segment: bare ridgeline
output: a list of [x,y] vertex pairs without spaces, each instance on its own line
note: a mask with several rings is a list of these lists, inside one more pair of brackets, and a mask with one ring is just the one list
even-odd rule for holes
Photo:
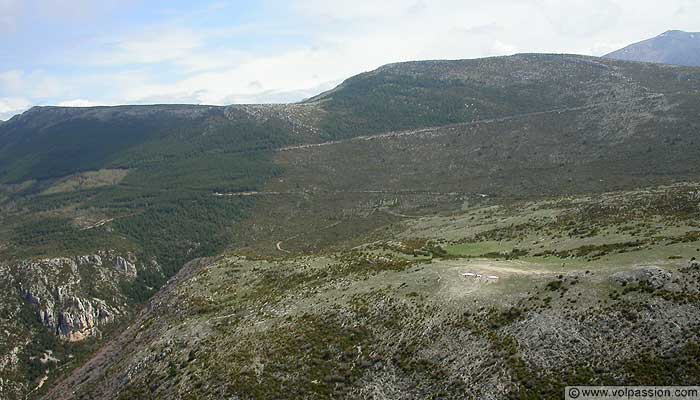
[[3,327],[0,355],[0,398],[88,399],[177,398],[207,399],[356,398],[562,398],[566,385],[687,385],[700,383],[700,225],[700,69],[578,56],[533,54],[475,60],[414,62],[389,65],[348,79],[337,88],[301,103],[281,105],[36,108],[0,125],[0,317]]

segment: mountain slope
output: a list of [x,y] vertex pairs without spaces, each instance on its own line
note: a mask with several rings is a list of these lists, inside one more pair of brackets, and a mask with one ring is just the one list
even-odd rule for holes
[[352,131],[373,132],[400,129],[406,129],[465,122],[588,104],[607,100],[616,96],[623,97],[641,95],[645,90],[639,83],[630,80],[610,66],[594,58],[578,56],[526,54],[522,55],[471,60],[409,62],[389,65],[348,79],[337,88],[309,100],[320,103],[330,113],[324,125],[326,135],[349,137]]
[[[587,194],[698,179],[700,175],[700,117],[700,69],[624,62],[583,56],[528,54],[477,60],[432,61],[392,64],[349,79],[338,87],[300,104],[281,105],[201,106],[130,106],[69,109],[53,107],[37,108],[0,125],[0,255],[7,284],[6,309],[28,318],[10,318],[11,331],[32,333],[14,336],[2,350],[4,359],[22,360],[2,378],[17,385],[1,396],[18,397],[44,383],[41,394],[76,363],[30,369],[39,351],[26,345],[44,327],[52,335],[56,327],[38,324],[44,305],[31,301],[21,289],[31,286],[52,304],[51,315],[76,315],[73,297],[120,312],[118,317],[98,326],[86,323],[84,332],[104,332],[123,341],[118,328],[130,322],[141,306],[189,260],[222,254],[253,259],[306,254],[316,260],[377,240],[391,242],[397,220],[456,211],[479,204],[498,205],[516,200]],[[36,275],[20,275],[21,266],[33,262],[38,266],[56,257],[77,270],[39,285]],[[115,261],[87,264],[81,269],[78,256],[109,254],[132,260],[136,273],[125,276],[115,273]],[[195,331],[207,320],[208,289],[197,288],[194,293],[203,315],[192,320]],[[266,285],[276,276],[259,276],[257,269],[245,278],[262,284],[265,296],[275,296],[279,288]],[[81,276],[101,276],[95,286],[109,288],[104,294],[91,292]],[[393,271],[406,265],[372,259],[356,268],[378,265]],[[244,314],[261,304],[250,297],[235,306]],[[83,353],[58,351],[63,339],[58,334],[55,341],[42,340],[58,354]],[[102,343],[97,334],[85,341],[85,353]],[[418,252],[446,256],[434,247],[420,245]],[[290,278],[303,278],[290,263]],[[216,305],[228,315],[233,304]],[[289,293],[300,290],[291,279]],[[53,295],[65,287],[70,296]],[[326,310],[318,310],[323,321]]]
[[605,55],[604,58],[631,61],[658,63],[686,66],[700,66],[700,33],[672,30],[664,33],[654,38],[648,39],[628,46],[624,48]]
[[[331,398],[363,399],[368,398],[561,398],[565,385],[688,385],[700,382],[698,319],[700,315],[700,264],[692,261],[700,239],[696,228],[698,184],[544,200],[466,206],[459,198],[451,212],[440,215],[426,209],[421,216],[404,216],[375,231],[355,248],[309,255],[279,253],[276,257],[248,257],[234,253],[190,264],[143,310],[134,324],[92,359],[46,393],[45,399],[218,398],[262,399]],[[400,214],[402,205],[390,203],[394,195],[385,195],[375,209],[374,220],[384,213]],[[305,240],[333,234],[331,229],[307,233]],[[347,217],[340,225],[354,225],[359,219]]]

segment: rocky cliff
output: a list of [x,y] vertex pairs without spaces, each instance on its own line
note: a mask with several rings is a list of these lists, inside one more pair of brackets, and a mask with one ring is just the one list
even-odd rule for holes
[[[20,271],[19,286],[19,294],[26,304],[32,308],[38,320],[50,331],[61,338],[70,341],[81,341],[88,337],[99,335],[99,327],[113,321],[115,317],[124,312],[124,298],[118,294],[117,286],[124,281],[132,280],[137,276],[136,257],[128,253],[126,257],[108,252],[96,254],[79,256],[71,258],[55,258],[24,261],[16,268]],[[112,290],[102,291],[93,296],[93,285],[96,280],[107,285]]]
[[0,323],[3,327],[3,339],[0,344],[0,398],[14,398],[48,381],[54,368],[73,362],[84,352],[83,348],[101,339],[104,333],[131,315],[133,306],[125,291],[136,279],[140,271],[151,273],[161,271],[156,259],[140,260],[135,254],[128,252],[122,254],[108,250],[85,255],[52,258],[28,259],[15,262],[0,263]]

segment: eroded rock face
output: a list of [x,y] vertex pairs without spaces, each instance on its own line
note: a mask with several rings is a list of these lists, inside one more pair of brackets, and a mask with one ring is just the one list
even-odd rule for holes
[[63,299],[61,310],[58,317],[58,321],[57,332],[59,336],[64,337],[70,341],[80,341],[90,336],[94,336],[99,335],[98,326],[104,325],[110,322],[114,319],[113,313],[103,300],[97,299],[88,300],[73,296],[70,297]]
[[117,256],[114,261],[114,266],[117,271],[121,272],[130,277],[135,278],[137,275],[137,270],[135,265],[130,261],[120,256]]
[[104,325],[113,321],[115,314],[119,314],[119,310],[108,306],[105,301],[97,298],[83,298],[64,292],[61,287],[56,289],[56,296],[50,296],[43,299],[28,289],[22,288],[21,291],[25,301],[35,307],[38,319],[46,327],[57,335],[69,341],[81,341],[88,337],[99,335],[98,326]]
[[[58,336],[69,341],[80,341],[92,336],[99,336],[101,327],[114,321],[116,317],[124,312],[124,298],[119,289],[121,282],[133,280],[137,275],[137,259],[133,254],[117,255],[112,252],[101,252],[97,254],[26,261],[17,267],[22,276],[19,280],[20,294],[26,304],[34,308],[37,318],[45,327]],[[155,261],[151,260],[147,268],[159,267]]]

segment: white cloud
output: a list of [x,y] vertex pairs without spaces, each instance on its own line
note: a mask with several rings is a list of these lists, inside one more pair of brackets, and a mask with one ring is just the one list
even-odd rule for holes
[[15,96],[36,98],[40,99],[64,95],[66,92],[66,81],[52,74],[42,70],[38,70],[27,73],[21,70],[11,70],[0,72],[0,96]]
[[303,89],[284,91],[273,90],[249,94],[232,94],[222,100],[221,104],[244,104],[277,103],[285,103],[296,102],[300,100],[309,98],[331,89],[338,85],[341,81],[329,81],[316,86]]
[[185,59],[196,49],[202,46],[203,39],[199,33],[187,29],[163,27],[159,27],[143,31],[122,40],[117,40],[107,43],[101,51],[97,52],[89,62],[107,65],[127,65],[157,63]]
[[396,18],[413,11],[419,11],[424,9],[425,5],[423,1],[388,0],[380,1],[366,1],[368,0],[350,1],[304,0],[292,1],[293,7],[296,11],[308,17],[315,19],[328,19],[350,21],[359,20],[370,20]]
[[105,104],[98,103],[83,99],[74,99],[72,100],[62,101],[56,104],[57,106],[64,107],[89,107],[103,105],[107,105]]
[[29,100],[21,98],[0,98],[0,120],[6,120],[10,118],[14,115],[25,111],[30,108],[32,104]]

